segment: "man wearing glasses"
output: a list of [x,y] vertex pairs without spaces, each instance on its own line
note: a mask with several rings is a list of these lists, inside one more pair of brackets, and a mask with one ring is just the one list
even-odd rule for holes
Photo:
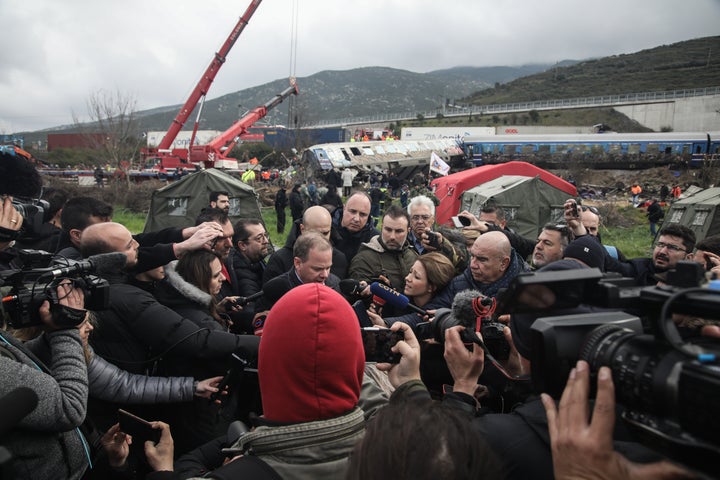
[[435,226],[435,205],[431,199],[424,195],[419,195],[412,198],[407,207],[407,211],[410,219],[410,230],[407,237],[408,242],[410,246],[416,253],[420,255],[434,251],[438,251],[447,257],[453,264],[457,268],[463,269],[463,266],[458,267],[462,259],[451,242],[443,237],[443,235],[433,230]]
[[[237,221],[234,227],[234,234],[232,240],[234,248],[231,256],[227,263],[231,266],[233,278],[232,283],[233,294],[247,297],[262,290],[264,271],[266,267],[265,259],[268,255],[270,242],[267,232],[261,220],[254,218],[245,218]],[[233,315],[234,328],[244,332],[250,331],[250,323],[254,314],[253,304],[244,305],[243,311]]]
[[659,280],[663,280],[667,271],[675,267],[679,261],[691,260],[696,241],[695,233],[687,227],[682,225],[672,224],[660,230],[657,243],[655,244],[651,258],[641,258],[633,259],[627,262],[613,262],[613,271],[617,271],[625,276],[635,278],[640,286],[655,286]]

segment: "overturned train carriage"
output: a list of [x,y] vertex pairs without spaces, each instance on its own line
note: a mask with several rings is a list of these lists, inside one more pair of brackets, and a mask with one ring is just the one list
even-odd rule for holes
[[463,151],[454,139],[439,139],[423,141],[377,141],[332,143],[315,145],[308,148],[303,152],[302,162],[316,177],[333,168],[337,169],[348,168],[358,169],[361,179],[372,171],[391,170],[402,179],[411,178],[418,173],[428,174],[430,158],[433,152],[439,156],[453,168],[460,169],[465,166],[465,159]]

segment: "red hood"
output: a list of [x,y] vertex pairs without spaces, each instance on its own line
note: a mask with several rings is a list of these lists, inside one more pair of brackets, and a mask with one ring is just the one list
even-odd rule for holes
[[268,420],[285,423],[307,422],[335,417],[348,412],[357,405],[362,381],[365,358],[357,318],[349,303],[338,292],[316,282],[296,287],[282,297],[273,307],[267,317],[259,350],[259,377],[264,415]]

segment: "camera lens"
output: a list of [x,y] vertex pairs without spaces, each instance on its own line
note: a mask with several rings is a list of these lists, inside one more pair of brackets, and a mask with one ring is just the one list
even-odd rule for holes
[[609,366],[612,372],[618,401],[626,406],[661,415],[667,412],[668,407],[665,403],[668,382],[673,379],[672,370],[682,360],[681,355],[666,345],[658,343],[652,335],[638,335],[630,330],[611,325],[599,326],[589,334],[580,352],[580,358],[588,362],[592,371],[596,371],[602,366]]

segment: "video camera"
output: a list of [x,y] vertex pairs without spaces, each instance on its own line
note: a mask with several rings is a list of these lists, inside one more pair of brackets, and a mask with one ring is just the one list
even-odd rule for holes
[[50,220],[49,203],[45,200],[36,199],[30,200],[19,198],[13,198],[12,202],[13,206],[20,214],[23,218],[23,223],[19,238],[30,240],[35,240],[40,237],[42,225]]
[[13,328],[19,329],[43,324],[38,311],[44,301],[49,301],[55,323],[61,326],[75,326],[83,320],[72,315],[60,305],[56,291],[61,280],[70,279],[74,287],[83,289],[86,309],[101,310],[108,308],[109,294],[109,283],[92,273],[103,271],[119,270],[125,265],[126,257],[121,253],[110,253],[91,256],[86,260],[78,262],[68,260],[63,264],[50,265],[54,256],[48,252],[30,249],[17,251],[21,268],[0,272],[0,286],[2,290],[2,308],[6,322]]
[[503,332],[505,325],[493,320],[493,316],[496,309],[496,302],[494,298],[483,296],[479,291],[467,290],[458,293],[455,297],[451,309],[443,308],[437,310],[432,322],[424,322],[416,325],[415,332],[418,339],[433,339],[440,343],[444,343],[445,331],[449,328],[459,325],[464,326],[465,330],[461,333],[461,337],[466,344],[476,343],[481,345],[474,333],[480,332],[488,353],[498,360],[507,360],[510,352],[510,347],[506,340]]
[[[518,321],[514,328],[528,328],[531,353],[532,382],[535,389],[560,397],[570,370],[579,359],[587,361],[593,374],[602,366],[611,368],[618,403],[624,407],[622,418],[641,442],[690,467],[715,475],[720,456],[720,442],[717,437],[720,426],[720,369],[717,359],[720,352],[720,341],[698,336],[683,339],[673,321],[673,315],[689,315],[706,319],[718,319],[720,315],[720,292],[699,287],[699,282],[687,289],[693,278],[701,278],[701,265],[690,262],[680,262],[675,270],[668,272],[667,286],[638,287],[629,279],[604,278],[599,272],[587,269],[543,272],[517,278],[499,302],[506,311],[535,313],[528,315],[514,315],[512,322]],[[565,310],[564,314],[550,312],[544,317],[530,299],[556,297],[557,303],[548,308]],[[616,308],[616,312],[592,312],[592,307]]]

